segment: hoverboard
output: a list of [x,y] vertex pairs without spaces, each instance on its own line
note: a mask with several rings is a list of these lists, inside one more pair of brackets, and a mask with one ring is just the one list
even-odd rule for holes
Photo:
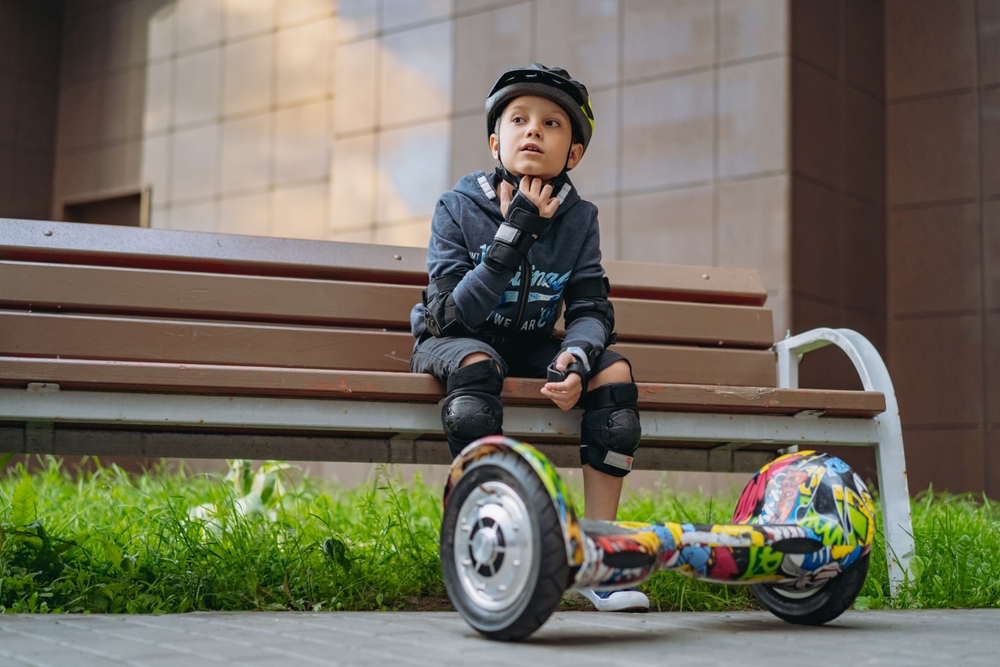
[[863,481],[840,459],[811,451],[781,456],[762,468],[747,486],[739,500],[732,524],[715,524],[614,522],[578,519],[563,481],[547,458],[532,446],[501,436],[490,436],[469,444],[453,462],[446,485],[439,553],[445,582],[452,603],[467,622],[486,637],[503,640],[523,640],[540,627],[557,607],[566,589],[618,590],[643,582],[658,570],[675,570],[697,579],[728,584],[748,584],[761,605],[784,621],[818,626],[835,618],[852,606],[864,583],[875,532],[874,503]]

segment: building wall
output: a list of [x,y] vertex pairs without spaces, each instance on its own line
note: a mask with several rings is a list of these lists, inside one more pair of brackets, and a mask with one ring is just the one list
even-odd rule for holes
[[491,85],[503,70],[535,61],[563,66],[591,88],[596,118],[596,136],[573,178],[582,195],[600,206],[604,255],[622,260],[752,267],[762,271],[778,333],[789,327],[788,0],[340,0],[68,0],[60,93],[61,107],[52,216],[61,217],[64,202],[152,187],[153,227],[425,246],[435,199],[462,175],[477,168],[492,169],[481,108]]
[[888,353],[903,420],[911,488],[924,489],[931,480],[937,490],[986,492],[1000,498],[1000,3],[996,0],[886,0]]
[[52,193],[53,153],[55,142],[62,0],[0,0],[0,214],[12,217],[43,218],[48,217]]
[[[886,355],[885,134],[883,7],[882,0],[791,0],[791,163],[791,239],[792,331],[797,333],[819,327],[846,327],[864,334],[882,354]],[[807,354],[800,368],[800,386],[842,389],[862,389],[856,370],[839,348],[830,347]],[[830,448],[831,452],[846,459],[867,478],[877,479],[874,454],[869,448]]]

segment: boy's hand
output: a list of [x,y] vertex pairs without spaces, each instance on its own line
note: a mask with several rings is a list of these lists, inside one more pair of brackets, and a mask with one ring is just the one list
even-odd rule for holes
[[[563,411],[571,409],[580,399],[583,385],[581,377],[575,372],[570,372],[565,380],[557,383],[549,382],[544,385],[541,390],[542,394],[553,401]],[[561,352],[556,361],[556,368],[561,371],[565,370],[576,358],[569,352]]]
[[[560,200],[552,196],[552,185],[543,185],[541,178],[532,178],[526,175],[521,178],[519,189],[522,194],[538,208],[540,217],[551,218],[560,204]],[[500,206],[501,214],[506,218],[509,205],[513,198],[513,188],[507,181],[501,181],[500,188]]]

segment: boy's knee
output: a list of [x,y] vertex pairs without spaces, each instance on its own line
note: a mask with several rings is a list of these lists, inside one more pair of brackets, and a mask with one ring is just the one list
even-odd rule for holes
[[453,457],[457,456],[466,445],[486,435],[498,435],[502,433],[503,407],[500,397],[503,383],[503,377],[496,362],[487,355],[483,354],[484,359],[459,367],[447,380],[448,395],[443,402],[441,414],[442,423]]
[[588,464],[597,471],[621,478],[631,472],[634,454],[638,447],[641,435],[641,425],[637,406],[638,390],[633,381],[603,384],[587,393],[582,402],[584,413],[581,426],[581,464]]

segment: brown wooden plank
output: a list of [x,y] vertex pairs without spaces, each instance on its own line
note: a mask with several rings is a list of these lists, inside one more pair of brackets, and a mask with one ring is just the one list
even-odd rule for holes
[[609,261],[604,261],[603,265],[612,287],[612,296],[644,299],[725,303],[753,306],[763,306],[767,298],[767,292],[758,272],[752,269],[747,269]]
[[635,380],[639,382],[672,382],[690,384],[706,384],[760,387],[774,387],[776,383],[776,367],[773,353],[766,350],[748,350],[725,348],[686,347],[637,343],[620,343],[612,349],[624,355],[631,363]]
[[[409,331],[409,312],[422,297],[419,286],[235,275],[76,265],[0,261],[0,306],[19,308],[131,315],[150,315],[292,323],[311,323],[342,327],[383,327]],[[673,342],[769,348],[773,338],[770,310],[753,307],[614,298],[619,339],[623,341]]]
[[311,323],[348,327],[410,329],[409,312],[421,298],[422,287],[418,286],[274,277],[267,277],[125,268],[0,261],[0,306],[22,308],[131,315],[176,316],[190,318],[231,319],[264,322]]
[[[0,384],[26,386],[28,382],[56,383],[65,388],[214,393],[436,402],[444,396],[445,386],[427,374],[367,372],[209,365],[191,365],[90,360],[21,358],[0,357]],[[830,416],[872,417],[886,410],[884,396],[876,392],[712,386],[684,384],[639,383],[640,409],[706,412],[777,414],[789,415],[808,410],[819,410]],[[545,381],[539,379],[509,378],[505,381],[503,397],[506,403],[547,405],[551,402],[538,392]]]
[[[251,275],[295,277],[419,285],[426,285],[426,249],[389,246],[119,227],[114,226],[23,220],[0,219],[0,260],[80,264]],[[754,270],[619,262],[604,262],[616,297],[753,305],[762,306],[767,295],[758,273]]]
[[426,249],[391,246],[192,232],[44,221],[0,219],[0,259],[208,272],[295,277],[426,285]]
[[[109,317],[0,311],[0,354],[11,356],[32,356],[270,366],[350,370],[406,371],[414,340],[408,333],[283,325],[253,325],[237,323],[126,317]],[[774,356],[767,350],[721,349],[635,343],[622,343],[614,347],[631,361],[637,381],[645,381],[766,387],[775,385]]]

